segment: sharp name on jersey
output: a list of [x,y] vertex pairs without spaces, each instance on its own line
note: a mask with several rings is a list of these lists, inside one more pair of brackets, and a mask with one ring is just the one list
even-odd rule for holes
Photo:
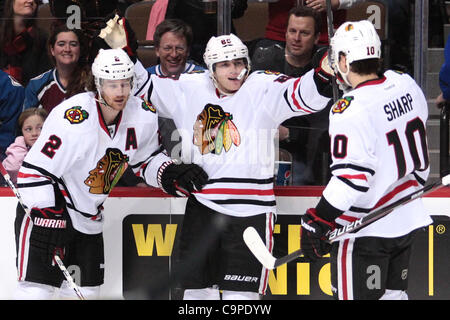
[[[389,204],[401,197],[418,189],[425,183],[429,173],[429,162],[426,135],[426,123],[428,116],[428,107],[422,91],[409,75],[387,71],[382,78],[366,82],[354,89],[341,99],[343,103],[335,105],[330,112],[330,128],[332,163],[331,167],[332,177],[323,194],[331,205],[346,212],[335,221],[342,225],[349,224],[376,208],[380,208]],[[396,237],[432,222],[423,207],[421,200],[416,200],[397,209],[392,213],[355,234],[350,234],[346,237],[365,236]]]

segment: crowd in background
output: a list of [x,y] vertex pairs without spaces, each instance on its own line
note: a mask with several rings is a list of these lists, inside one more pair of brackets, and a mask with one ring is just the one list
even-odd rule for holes
[[[10,157],[23,130],[18,121],[21,112],[30,108],[43,108],[48,112],[63,100],[83,91],[89,78],[90,66],[99,47],[96,37],[107,19],[115,12],[125,13],[128,7],[140,0],[88,1],[74,1],[2,0],[0,4],[1,15],[0,26],[0,68],[8,77],[3,76],[1,86],[6,88],[2,92],[14,92],[15,98],[2,96],[0,114],[0,160]],[[328,44],[326,0],[278,0],[268,4],[268,23],[265,30],[264,37],[247,42],[252,60],[252,70],[267,69],[297,77],[311,69],[312,58],[315,52]],[[156,0],[151,13],[153,25],[152,34],[146,36],[153,41],[158,59],[157,65],[145,65],[148,72],[168,76],[177,76],[182,73],[204,69],[203,52],[209,38],[217,34],[217,11],[207,12],[203,0]],[[324,185],[329,177],[328,109],[317,114],[289,119],[279,127],[280,160],[275,171],[275,183],[279,185]],[[389,11],[389,36],[386,44],[390,46],[389,67],[413,74],[412,51],[413,42],[401,33],[405,30],[411,30],[411,20],[415,1],[397,1],[383,0]],[[442,26],[448,15],[442,8],[442,1],[430,1],[429,46],[444,46]],[[178,156],[180,139],[173,123],[167,119],[160,118],[160,129],[162,143],[172,156]],[[335,29],[346,20],[346,10],[365,1],[331,0]],[[44,30],[37,26],[37,7],[47,2],[55,19],[50,30]],[[65,23],[68,17],[67,8],[71,4],[81,5],[82,21],[80,30],[68,28]],[[248,0],[234,0],[231,5],[231,19],[243,18],[248,7]],[[128,186],[146,186],[143,182],[128,172],[119,185]],[[436,101],[441,105],[445,100],[441,94]],[[282,166],[286,162],[290,165],[287,169]],[[231,23],[231,32],[237,32]],[[138,58],[135,47],[132,53]],[[31,144],[24,144],[25,148],[30,148]],[[298,6],[297,12],[290,10]]]

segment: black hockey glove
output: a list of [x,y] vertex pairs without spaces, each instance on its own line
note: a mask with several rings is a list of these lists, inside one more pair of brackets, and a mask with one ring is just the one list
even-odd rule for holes
[[36,248],[40,253],[46,264],[53,265],[57,262],[54,261],[54,255],[58,254],[62,260],[64,257],[64,249],[67,237],[68,214],[64,209],[52,207],[40,209],[38,208],[32,208],[30,214],[33,224],[29,240],[30,246]]
[[161,188],[167,193],[177,197],[188,196],[195,191],[200,191],[208,180],[208,175],[201,167],[195,164],[182,164],[184,163],[177,164],[173,162],[169,163],[167,162],[160,167],[158,174],[158,182]]
[[333,75],[334,77],[334,72],[331,67],[329,63],[329,59],[328,54],[327,47],[320,47],[313,56],[312,60],[312,64],[315,71],[314,74],[314,81],[316,85],[318,92],[322,95],[328,97],[333,97],[332,80]]
[[315,261],[324,255],[330,252],[331,248],[331,244],[327,240],[327,234],[335,228],[335,224],[327,221],[317,216],[315,208],[309,208],[306,212],[301,219],[301,224],[302,228],[301,233],[301,248],[305,257],[311,261]]

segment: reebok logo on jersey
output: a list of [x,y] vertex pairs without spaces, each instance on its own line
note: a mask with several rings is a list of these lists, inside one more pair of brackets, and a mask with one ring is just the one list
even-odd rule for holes
[[88,119],[89,115],[87,111],[83,110],[81,106],[75,106],[71,108],[66,110],[64,114],[64,119],[66,119],[72,124],[77,124],[82,122],[87,119]]
[[48,219],[37,217],[35,217],[33,222],[35,226],[46,227],[44,228],[61,229],[65,229],[66,227],[66,220],[54,219]]
[[338,100],[335,104],[332,109],[332,113],[334,114],[343,112],[350,106],[351,102],[354,98],[353,96],[348,96]]

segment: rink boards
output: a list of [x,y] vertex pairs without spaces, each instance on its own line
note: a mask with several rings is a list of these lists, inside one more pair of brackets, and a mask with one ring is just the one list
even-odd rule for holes
[[[168,197],[159,190],[148,188],[116,188],[104,205],[105,275],[105,283],[101,289],[101,298],[106,299],[180,299],[181,293],[176,283],[169,285],[169,277],[173,262],[178,253],[177,244],[183,218],[185,199]],[[434,223],[420,231],[413,248],[409,277],[409,295],[411,299],[450,299],[450,275],[448,271],[450,264],[450,192],[448,188],[439,190],[424,198],[425,206],[433,218]],[[305,262],[302,256],[295,261],[280,267],[270,273],[266,299],[331,299],[331,289],[329,277],[330,267],[328,256],[314,263]],[[278,212],[274,233],[275,242],[274,256],[282,256],[298,249],[300,229],[299,216],[308,208],[316,205],[322,191],[323,187],[285,187],[276,189]],[[11,299],[16,282],[14,231],[13,227],[17,201],[8,188],[0,188],[0,201],[3,218],[0,227],[0,243],[2,255],[0,255],[0,299]],[[75,279],[79,276],[77,266],[67,266]]]

